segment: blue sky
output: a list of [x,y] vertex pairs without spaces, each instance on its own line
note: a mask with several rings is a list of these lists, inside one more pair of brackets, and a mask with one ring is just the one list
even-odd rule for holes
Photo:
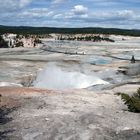
[[24,26],[35,26],[58,27],[104,27],[108,28],[112,27],[119,28],[136,29],[140,29],[140,0],[0,0],[0,23],[1,25]]

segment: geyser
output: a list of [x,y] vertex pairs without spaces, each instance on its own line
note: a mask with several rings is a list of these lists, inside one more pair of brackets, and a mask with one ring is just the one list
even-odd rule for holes
[[100,84],[108,84],[108,82],[104,81],[101,79],[95,76],[89,75],[83,74],[85,73],[77,72],[70,72],[62,70],[62,69],[54,64],[50,63],[52,64],[48,64],[46,68],[43,70],[39,72],[36,79],[33,84],[36,87],[40,88],[55,89],[77,89],[91,87],[89,86]]

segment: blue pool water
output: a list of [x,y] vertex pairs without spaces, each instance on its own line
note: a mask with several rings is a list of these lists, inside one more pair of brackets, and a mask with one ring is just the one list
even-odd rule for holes
[[88,63],[100,65],[109,64],[112,62],[112,59],[107,57],[99,56],[89,56],[86,60]]
[[111,63],[111,61],[103,59],[100,59],[96,61],[95,60],[95,64],[107,64]]

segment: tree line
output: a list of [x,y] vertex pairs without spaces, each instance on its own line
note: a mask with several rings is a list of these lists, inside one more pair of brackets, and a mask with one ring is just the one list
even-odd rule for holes
[[125,35],[136,36],[140,36],[140,30],[133,30],[125,29],[109,28],[97,28],[93,27],[85,28],[63,28],[47,27],[33,27],[17,26],[0,26],[0,34],[8,33],[23,34],[34,34],[38,35],[54,33],[63,34],[104,34],[111,35],[109,34],[120,35]]

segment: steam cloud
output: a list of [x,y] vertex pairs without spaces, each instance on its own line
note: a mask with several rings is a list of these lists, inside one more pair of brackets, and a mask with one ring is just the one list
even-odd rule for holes
[[59,67],[52,63],[51,63],[47,65],[47,66],[44,70],[40,71],[38,75],[37,76],[36,81],[32,84],[36,87],[40,88],[55,89],[77,89],[91,87],[89,86],[100,84],[108,84],[108,82],[104,81],[101,79],[95,76],[87,75],[80,72],[72,72],[64,71]]

